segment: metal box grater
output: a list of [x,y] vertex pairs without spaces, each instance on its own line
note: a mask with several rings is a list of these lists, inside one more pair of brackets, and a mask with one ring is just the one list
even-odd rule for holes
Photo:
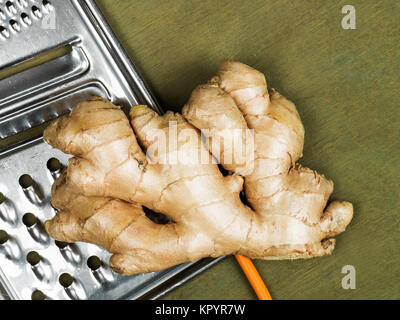
[[[146,104],[161,113],[161,109],[132,64],[93,0],[0,0],[0,70],[16,65],[46,52],[68,46],[67,54],[0,80],[0,137],[5,138],[69,112],[74,105],[95,95],[104,97],[116,104],[126,107],[137,104]],[[30,299],[35,298],[58,299],[120,299],[157,298],[222,259],[206,259],[173,267],[164,271],[127,277],[114,273],[107,265],[110,254],[96,246],[83,243],[68,244],[56,243],[44,231],[43,222],[53,216],[55,212],[50,203],[51,186],[60,172],[56,159],[65,167],[69,156],[51,148],[40,137],[0,150],[0,299]]]

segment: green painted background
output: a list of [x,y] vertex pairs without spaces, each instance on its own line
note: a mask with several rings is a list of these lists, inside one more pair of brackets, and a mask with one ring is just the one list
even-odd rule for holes
[[[275,299],[400,299],[400,293],[400,108],[399,104],[400,66],[400,1],[351,0],[341,1],[307,0],[218,1],[214,0],[192,1],[161,1],[97,0],[98,4],[131,58],[166,109],[180,110],[195,86],[206,81],[216,72],[220,60],[227,58],[238,59],[264,72],[270,87],[274,87],[296,103],[306,129],[304,156],[300,162],[324,174],[335,181],[335,190],[331,198],[351,201],[355,208],[355,216],[347,231],[338,237],[337,246],[332,256],[304,261],[254,261]],[[230,257],[166,296],[167,299],[256,299],[234,258]],[[357,30],[343,30],[341,26],[341,9],[346,3],[356,7]],[[356,290],[344,290],[341,286],[341,268],[346,265],[353,265],[357,270]]]

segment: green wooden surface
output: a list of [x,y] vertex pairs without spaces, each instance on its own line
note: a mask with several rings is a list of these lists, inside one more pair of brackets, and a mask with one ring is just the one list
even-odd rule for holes
[[[306,130],[306,139],[302,164],[323,173],[335,181],[335,190],[331,198],[351,201],[355,208],[355,217],[345,233],[337,237],[337,246],[332,256],[304,261],[254,261],[274,299],[400,299],[400,293],[400,185],[400,119],[399,108],[400,60],[400,2],[396,0],[377,1],[373,0],[330,1],[322,0],[202,1],[159,1],[97,0],[98,4],[131,58],[166,109],[180,110],[195,86],[206,81],[216,72],[220,60],[227,58],[236,59],[252,65],[265,73],[270,87],[274,87],[296,103]],[[168,299],[256,299],[234,258],[230,257],[164,297]],[[341,26],[342,8],[346,3],[356,7],[357,30],[343,30]],[[356,290],[345,290],[341,287],[342,269],[346,264],[356,267]]]

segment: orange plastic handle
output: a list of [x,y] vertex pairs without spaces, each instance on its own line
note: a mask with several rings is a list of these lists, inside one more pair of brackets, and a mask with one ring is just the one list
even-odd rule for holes
[[273,300],[266,286],[254,265],[252,261],[248,258],[240,255],[236,255],[235,257],[242,269],[255,292],[259,300]]

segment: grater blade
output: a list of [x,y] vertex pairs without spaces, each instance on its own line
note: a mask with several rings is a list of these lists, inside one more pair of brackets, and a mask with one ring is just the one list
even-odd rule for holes
[[93,1],[73,0],[28,0],[0,0],[0,69],[18,64],[55,48],[70,46],[73,50],[65,56],[21,72],[0,81],[0,137],[4,138],[55,118],[71,109],[76,103],[97,94],[115,103],[128,106],[143,102],[160,112],[162,111],[127,57]]
[[[17,66],[28,60],[58,48],[66,47],[70,48],[66,54],[0,80],[0,137],[5,138],[55,118],[70,111],[77,103],[93,96],[100,96],[126,108],[136,104],[147,104],[161,114],[161,109],[117,40],[93,0],[0,0],[0,71],[11,66]],[[0,152],[0,298],[15,299],[45,298],[50,299],[155,299],[222,259],[204,259],[194,263],[183,264],[163,271],[126,277],[113,272],[107,265],[110,254],[97,246],[81,243],[56,245],[43,229],[43,222],[54,216],[55,212],[50,203],[51,186],[60,169],[54,170],[52,163],[58,163],[65,167],[69,156],[51,148],[40,137],[14,145]],[[100,261],[96,268],[90,268],[90,261]]]

